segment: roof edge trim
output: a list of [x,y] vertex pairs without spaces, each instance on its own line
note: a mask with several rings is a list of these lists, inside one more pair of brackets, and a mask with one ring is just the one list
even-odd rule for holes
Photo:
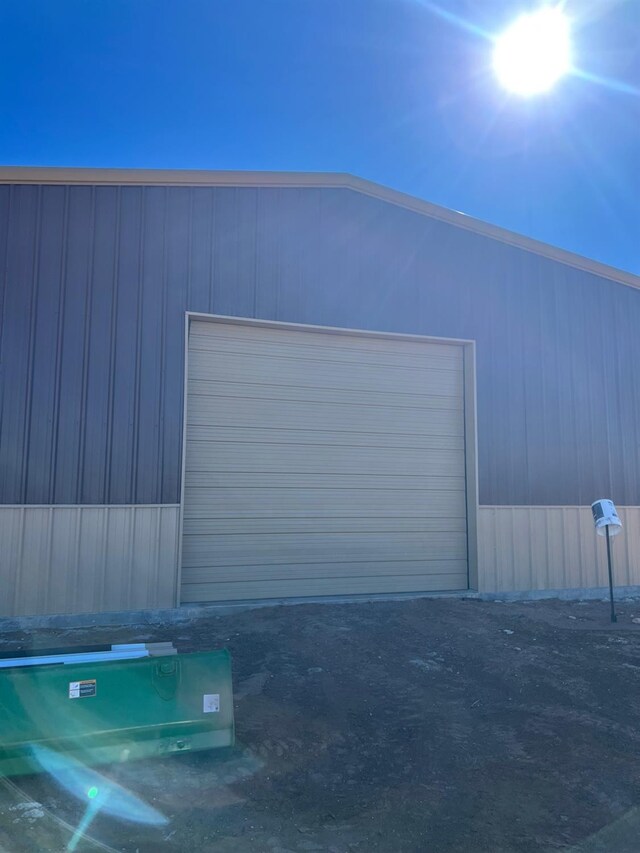
[[350,189],[435,219],[627,286],[640,289],[640,276],[520,234],[373,182],[346,173],[316,172],[173,170],[0,166],[0,184],[119,185],[209,186],[213,187],[332,188]]

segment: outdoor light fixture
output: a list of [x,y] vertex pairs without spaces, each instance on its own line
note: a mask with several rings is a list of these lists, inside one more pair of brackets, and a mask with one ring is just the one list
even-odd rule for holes
[[614,604],[611,548],[610,537],[618,534],[622,528],[622,523],[617,513],[616,507],[610,499],[599,499],[593,503],[591,507],[596,531],[599,536],[606,536],[607,548],[608,571],[611,609],[611,622],[617,622]]
[[505,32],[496,39],[493,57],[494,70],[502,85],[511,92],[523,96],[529,96],[549,90],[562,76],[572,69],[569,21],[560,8],[545,6],[533,12],[521,15]]

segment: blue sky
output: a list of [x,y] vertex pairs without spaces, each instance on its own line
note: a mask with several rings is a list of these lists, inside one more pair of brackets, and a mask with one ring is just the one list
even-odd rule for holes
[[[504,95],[491,72],[491,42],[433,12],[425,0],[35,0],[0,0],[0,162],[4,164],[186,168],[346,171],[640,274],[640,96],[578,77],[567,78],[549,94],[525,101]],[[640,89],[640,1],[628,0],[566,0],[566,10],[574,22],[576,64],[591,74]],[[531,4],[514,0],[440,0],[447,13],[495,34]]]

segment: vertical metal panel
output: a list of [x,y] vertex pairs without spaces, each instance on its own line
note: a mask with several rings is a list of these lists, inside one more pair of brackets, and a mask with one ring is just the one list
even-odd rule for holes
[[215,230],[214,207],[214,197],[212,193],[190,193],[189,224],[189,255],[187,269],[187,303],[192,311],[207,313],[212,312],[212,297],[214,266],[214,236]]
[[57,406],[48,413],[53,425],[53,445],[49,496],[40,495],[39,500],[54,503],[64,502],[71,495],[78,499],[78,486],[82,473],[80,465],[80,452],[86,425],[85,407],[89,336],[88,318],[91,301],[91,286],[94,200],[93,187],[70,187],[68,191],[65,264],[60,307],[59,340],[50,350],[56,353],[58,364],[58,387]]
[[142,188],[134,187],[131,193],[123,193],[120,200],[118,220],[118,251],[117,266],[114,272],[114,297],[116,306],[111,350],[110,371],[112,378],[110,405],[108,416],[109,434],[106,469],[107,477],[105,492],[110,503],[127,503],[132,493],[132,473],[136,468],[135,452],[138,446],[135,440],[135,433],[137,426],[137,405],[139,386],[140,310],[141,266]]
[[58,379],[60,324],[63,294],[62,285],[64,278],[67,208],[67,191],[65,187],[53,187],[55,191],[42,194],[40,211],[39,242],[34,279],[34,292],[37,296],[32,305],[32,319],[30,349],[30,392],[24,426],[28,437],[28,452],[25,459],[25,503],[33,503],[42,495],[47,495],[46,501],[50,503],[54,436],[54,421],[48,414],[57,409],[59,385]]
[[257,190],[250,188],[221,188],[214,190],[214,208],[215,226],[213,236],[215,265],[213,283],[213,302],[216,313],[253,317],[255,313],[256,247]]
[[[107,466],[110,460],[109,435],[112,422],[111,410],[114,379],[113,364],[117,310],[116,274],[119,248],[119,206],[120,190],[116,187],[100,187],[95,190],[94,226],[91,276],[91,300],[88,308],[85,359],[84,425],[82,447],[80,479],[73,502],[86,503],[106,503],[107,486],[110,480],[110,472]],[[30,502],[38,502],[35,493]]]
[[18,188],[5,186],[0,191],[10,202],[3,207],[8,220],[0,230],[8,229],[6,266],[0,273],[4,273],[2,331],[0,361],[2,372],[2,409],[0,421],[1,456],[0,461],[1,494],[3,500],[21,502],[25,500],[26,464],[29,454],[28,438],[26,426],[29,411],[31,364],[31,338],[35,311],[32,307],[37,297],[35,289],[36,238],[39,222],[39,187]]
[[3,316],[4,299],[6,291],[6,281],[5,274],[7,270],[7,265],[10,223],[9,214],[9,208],[11,188],[0,193],[0,317]]
[[[480,506],[478,517],[479,574],[481,591],[496,592],[573,589],[608,586],[605,542],[602,537],[597,537],[593,525],[590,507]],[[620,586],[640,586],[640,507],[619,507],[619,513],[625,528],[613,541],[615,585]]]
[[0,540],[4,544],[0,553],[0,582],[3,592],[0,604],[0,616],[111,611],[175,606],[179,506],[97,506],[0,506]]
[[165,238],[165,307],[163,332],[163,350],[161,356],[162,408],[160,414],[161,439],[159,461],[163,493],[178,496],[180,489],[181,457],[182,444],[183,394],[184,323],[183,319],[189,276],[190,244],[190,198],[193,190],[185,188],[174,188],[167,210]]
[[179,500],[185,310],[276,320],[476,340],[479,486],[481,503],[511,505],[586,504],[601,494],[610,494],[619,504],[640,505],[640,385],[634,376],[640,359],[640,291],[351,190],[315,188],[51,186],[1,185],[0,194],[0,276],[2,391],[0,403],[0,501],[7,503],[173,503]]
[[163,397],[163,384],[161,380],[161,370],[164,347],[164,325],[167,283],[165,270],[166,260],[165,238],[166,224],[166,189],[161,187],[148,187],[144,189],[143,204],[142,266],[141,275],[140,328],[141,343],[140,348],[136,442],[136,466],[131,501],[142,503],[175,501],[167,490],[163,489],[161,449],[161,432]]

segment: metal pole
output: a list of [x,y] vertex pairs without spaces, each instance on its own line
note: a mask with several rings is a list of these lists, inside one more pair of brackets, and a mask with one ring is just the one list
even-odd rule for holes
[[608,567],[609,585],[611,612],[611,623],[617,623],[617,617],[615,611],[614,602],[613,585],[612,566],[611,547],[610,540],[609,525],[606,525],[606,535],[607,549]]

